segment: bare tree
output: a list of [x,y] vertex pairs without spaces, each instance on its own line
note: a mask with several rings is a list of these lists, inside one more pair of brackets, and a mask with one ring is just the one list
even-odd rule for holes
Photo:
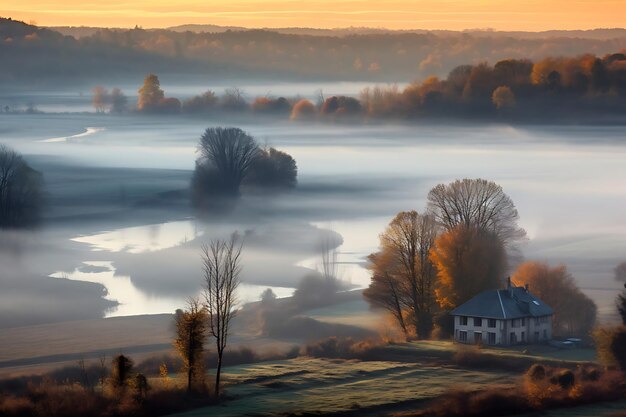
[[231,322],[235,314],[236,300],[236,290],[240,282],[242,241],[240,242],[237,235],[233,235],[229,240],[215,240],[208,244],[203,245],[201,249],[204,272],[204,295],[208,319],[209,334],[216,340],[217,360],[215,386],[215,396],[219,396],[220,379],[223,354],[227,344]]
[[374,306],[387,310],[397,322],[408,341],[410,337],[409,330],[404,317],[404,312],[410,307],[410,302],[406,295],[405,286],[398,276],[395,272],[393,263],[387,254],[381,253],[374,253],[368,256],[373,275],[370,285],[363,292],[363,296]]
[[224,90],[223,95],[219,98],[219,102],[220,106],[223,110],[230,111],[243,111],[247,109],[248,105],[246,101],[243,96],[243,91],[237,87],[232,87]]
[[447,184],[440,184],[434,187],[428,194],[428,209],[447,230],[451,230],[460,225],[470,228],[474,228],[493,233],[505,244],[517,241],[525,237],[525,231],[517,225],[518,213],[511,199],[503,192],[502,187],[493,182],[482,179],[463,179]]
[[374,303],[391,310],[392,314],[398,319],[402,328],[406,328],[405,324],[400,321],[400,315],[396,308],[408,309],[412,317],[412,321],[419,337],[427,337],[432,327],[432,308],[436,305],[433,290],[436,273],[435,269],[429,258],[430,253],[439,229],[433,216],[427,214],[423,215],[413,211],[398,213],[385,230],[380,236],[381,251],[370,256],[371,266],[373,273],[373,284],[372,288],[377,287],[387,293],[392,298],[381,303],[378,298],[379,294],[374,295],[372,290],[364,294]]
[[190,394],[194,387],[195,382],[199,389],[204,381],[204,368],[203,363],[204,345],[207,334],[207,313],[206,309],[198,299],[192,298],[188,300],[186,310],[177,310],[175,316],[176,332],[177,336],[174,342],[174,346],[182,358],[184,369],[187,375],[187,390]]
[[20,154],[5,146],[0,144],[0,228],[26,226],[34,223],[38,220],[42,197],[42,179],[41,174],[30,167]]
[[319,250],[321,257],[321,263],[320,267],[323,278],[327,281],[335,280],[339,278],[338,261],[338,247],[341,243],[338,238],[336,233],[331,230],[322,233],[319,245]]
[[223,190],[233,194],[238,194],[242,182],[249,173],[252,166],[259,153],[259,148],[254,139],[244,131],[238,128],[229,128],[217,127],[206,129],[200,140],[198,151],[201,155],[199,163],[207,165],[216,170]]

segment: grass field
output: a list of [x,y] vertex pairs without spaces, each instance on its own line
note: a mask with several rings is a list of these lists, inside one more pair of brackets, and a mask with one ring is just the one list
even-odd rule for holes
[[487,385],[500,384],[513,387],[518,378],[512,373],[463,370],[450,367],[434,366],[417,363],[378,361],[361,362],[357,361],[302,358],[226,368],[227,392],[233,399],[221,406],[211,407],[177,415],[188,417],[211,415],[228,416],[254,415],[263,416],[286,414],[329,413],[341,413],[353,411],[359,415],[374,413],[382,408],[389,409],[400,409],[404,406],[413,407],[422,401],[442,393],[452,387],[471,387],[475,390]]
[[586,405],[577,407],[556,409],[539,413],[527,414],[520,415],[517,417],[622,417],[626,416],[626,400],[618,402],[611,402]]
[[[480,352],[482,353],[512,358],[530,358],[540,361],[590,362],[595,362],[597,358],[595,349],[590,348],[560,349],[545,345],[524,345],[504,348],[490,347],[481,347]],[[454,354],[458,350],[460,345],[450,341],[420,341],[401,345],[400,349],[409,349],[419,355],[430,356],[440,356],[444,357]]]

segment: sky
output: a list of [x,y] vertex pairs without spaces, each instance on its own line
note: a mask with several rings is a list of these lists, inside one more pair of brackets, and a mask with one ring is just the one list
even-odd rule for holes
[[626,27],[626,0],[381,0],[375,1],[353,0],[120,0],[94,1],[72,0],[0,0],[0,16],[48,26],[142,27],[147,28],[166,27],[184,24],[212,24],[228,26],[261,27],[309,27],[326,28],[353,27],[382,27],[392,29],[441,29],[448,30],[481,29],[538,31],[554,29],[584,29]]

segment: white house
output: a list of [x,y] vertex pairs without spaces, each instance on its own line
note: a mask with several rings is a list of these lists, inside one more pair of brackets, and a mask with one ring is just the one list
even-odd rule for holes
[[552,308],[536,297],[529,291],[528,287],[519,287],[511,285],[509,277],[506,289],[484,291],[455,309],[450,313],[454,318],[454,340],[460,343],[494,345],[507,345],[541,343],[546,343],[552,338],[552,317],[554,313]]

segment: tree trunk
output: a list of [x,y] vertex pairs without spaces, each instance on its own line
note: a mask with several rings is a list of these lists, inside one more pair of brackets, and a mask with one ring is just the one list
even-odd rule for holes
[[220,385],[221,370],[222,360],[222,356],[223,352],[218,352],[218,359],[216,372],[215,389],[215,395],[216,399],[219,399]]

